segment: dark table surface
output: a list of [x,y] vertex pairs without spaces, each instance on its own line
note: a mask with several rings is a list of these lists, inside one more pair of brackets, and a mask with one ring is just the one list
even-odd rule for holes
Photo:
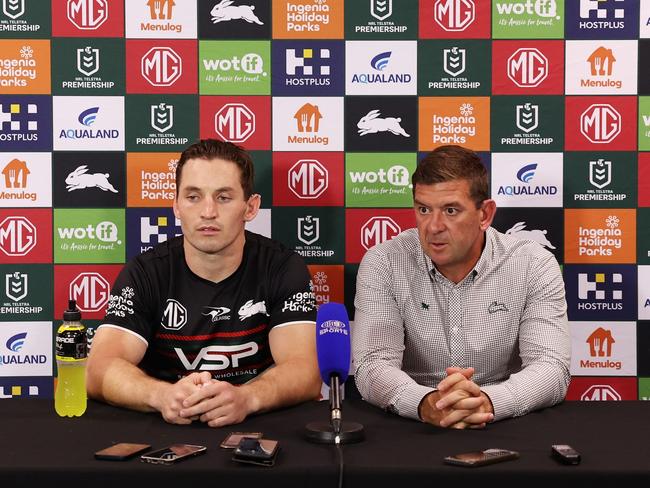
[[[314,402],[253,417],[238,425],[216,429],[197,422],[188,426],[167,425],[158,414],[137,413],[90,401],[86,414],[79,418],[61,418],[56,415],[51,401],[11,399],[0,401],[2,424],[0,439],[0,487],[27,486],[52,486],[70,488],[85,486],[138,487],[228,486],[256,483],[272,486],[336,487],[338,478],[337,454],[333,446],[308,443],[302,438],[304,426],[312,421],[329,419],[328,402]],[[650,481],[650,402],[569,402],[522,417],[492,424],[482,430],[463,430],[441,429],[386,413],[360,400],[344,401],[344,419],[361,423],[365,426],[366,441],[344,446],[344,486],[400,487],[438,485],[451,482],[514,485],[538,482],[555,486],[587,483],[591,486],[612,486]],[[142,463],[138,458],[126,461],[100,461],[94,459],[93,452],[118,442],[138,442],[151,444],[154,449],[174,443],[202,444],[209,448],[204,455],[169,466]],[[237,464],[230,460],[231,452],[220,448],[219,444],[230,431],[263,431],[265,438],[280,440],[281,450],[274,468]],[[520,451],[520,459],[478,468],[462,468],[442,464],[442,458],[450,454],[495,447]],[[568,443],[582,453],[582,463],[577,466],[562,466],[550,457],[550,445]]]

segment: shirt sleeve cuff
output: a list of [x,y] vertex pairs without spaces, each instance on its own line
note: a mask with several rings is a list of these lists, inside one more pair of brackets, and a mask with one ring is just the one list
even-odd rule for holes
[[418,409],[421,402],[424,397],[435,390],[435,389],[414,383],[406,387],[402,392],[396,403],[396,408],[397,412],[400,416],[417,420],[420,420]]
[[480,388],[489,398],[492,404],[494,412],[494,421],[498,421],[504,419],[513,417],[515,413],[514,397],[505,385],[490,385]]

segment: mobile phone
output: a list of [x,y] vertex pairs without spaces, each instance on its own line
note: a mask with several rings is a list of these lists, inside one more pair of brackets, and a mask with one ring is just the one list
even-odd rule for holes
[[130,443],[118,443],[93,453],[97,460],[109,460],[120,461],[127,460],[151,448],[150,444]]
[[275,462],[279,448],[278,441],[267,439],[257,439],[243,437],[233,453],[232,460],[237,462],[255,464],[265,466],[273,466]]
[[510,450],[497,448],[492,448],[481,451],[467,452],[445,457],[444,460],[445,463],[459,466],[473,467],[482,466],[499,462],[517,459],[519,456],[519,452]]
[[220,445],[221,448],[230,449],[235,449],[239,444],[242,438],[246,437],[247,438],[260,439],[264,435],[260,432],[231,432],[222,442]]
[[185,444],[174,444],[162,449],[161,449],[145,454],[140,457],[141,461],[156,464],[170,465],[193,456],[196,456],[204,453],[208,448],[204,446]]
[[555,459],[564,464],[575,465],[579,464],[581,460],[580,454],[574,449],[571,446],[564,444],[560,445],[552,445],[551,448],[552,455]]

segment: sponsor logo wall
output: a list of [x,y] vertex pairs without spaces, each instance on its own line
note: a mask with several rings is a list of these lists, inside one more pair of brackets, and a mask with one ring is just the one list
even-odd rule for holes
[[98,326],[108,303],[110,287],[125,261],[183,232],[170,209],[175,193],[174,173],[180,151],[199,138],[214,137],[238,143],[250,150],[256,163],[256,189],[262,196],[262,212],[248,228],[284,242],[302,256],[311,271],[318,304],[344,300],[352,317],[357,266],[368,249],[415,225],[411,202],[411,176],[423,154],[444,144],[461,144],[479,152],[490,173],[491,193],[499,208],[493,227],[509,235],[535,241],[554,254],[564,269],[573,352],[570,400],[650,399],[650,71],[650,6],[637,0],[0,0],[0,399],[53,396],[53,334],[69,297],[76,298],[90,327]]

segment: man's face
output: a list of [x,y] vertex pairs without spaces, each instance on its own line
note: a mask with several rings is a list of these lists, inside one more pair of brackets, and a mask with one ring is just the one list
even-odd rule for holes
[[477,262],[481,254],[484,240],[484,231],[490,226],[495,210],[494,200],[485,200],[477,210],[475,202],[470,198],[470,189],[468,180],[455,180],[431,185],[417,184],[414,195],[414,206],[419,237],[423,250],[432,260],[440,272],[450,280],[457,283],[462,280]]
[[245,199],[240,180],[240,169],[235,163],[219,159],[190,159],[185,164],[182,170],[181,186],[177,190],[177,197],[173,205],[175,216],[180,219],[185,241],[186,252],[196,252],[208,254],[226,253],[235,246],[243,245],[245,223],[253,219],[259,208],[259,197],[255,195]]

